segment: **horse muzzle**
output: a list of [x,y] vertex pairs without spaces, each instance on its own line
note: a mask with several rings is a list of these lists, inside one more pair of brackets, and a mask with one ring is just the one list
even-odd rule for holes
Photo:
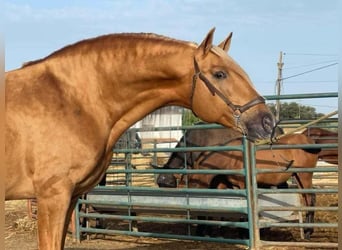
[[177,182],[175,177],[171,174],[159,174],[158,178],[157,179],[157,183],[159,187],[164,188],[176,188],[177,186]]
[[249,119],[242,123],[246,126],[245,127],[244,132],[246,133],[249,139],[253,141],[259,139],[268,139],[274,136],[273,131],[276,125],[275,119],[273,115],[269,112],[261,111],[254,114],[253,113],[253,117],[249,117]]

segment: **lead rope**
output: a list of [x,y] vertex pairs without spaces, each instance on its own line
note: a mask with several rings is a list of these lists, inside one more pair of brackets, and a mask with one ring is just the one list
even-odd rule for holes
[[277,141],[283,137],[292,134],[319,122],[325,119],[337,114],[338,112],[338,110],[336,110],[323,116],[315,120],[298,127],[289,131],[288,132],[275,137],[270,139],[264,139],[255,141],[254,145],[261,145],[268,144],[272,145],[272,143]]
[[[303,125],[291,130],[288,132],[275,137],[274,138],[275,129],[278,125],[280,121],[277,123],[272,132],[271,138],[269,139],[259,140],[254,143],[256,145],[261,145],[268,144],[270,145],[270,149],[274,158],[275,158],[275,154],[272,147],[274,142],[276,142],[283,137],[294,133],[310,126],[319,122],[320,121],[332,116],[338,113],[338,110],[335,111],[330,113],[329,113],[315,120]],[[292,165],[294,161],[293,160],[289,160],[282,156],[282,155],[278,155],[285,161],[289,163],[288,164],[286,167],[286,170],[288,170]],[[281,167],[278,161],[276,161],[279,168],[280,167]]]
[[[276,129],[278,126],[280,122],[281,121],[278,121],[273,128],[271,133],[270,142],[270,151],[272,155],[273,158],[275,159],[276,157],[275,152],[273,150],[273,143],[275,143],[276,142],[275,137]],[[276,162],[278,167],[281,168],[279,161],[275,160],[275,161]],[[280,155],[280,157],[284,160],[288,162],[290,162],[290,161],[286,159]],[[289,164],[287,168],[285,169],[287,170],[292,164]]]

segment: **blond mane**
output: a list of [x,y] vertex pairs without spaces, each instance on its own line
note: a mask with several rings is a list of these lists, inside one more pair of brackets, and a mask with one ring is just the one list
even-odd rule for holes
[[183,41],[157,34],[151,33],[121,33],[117,34],[112,34],[104,35],[93,38],[85,39],[77,42],[73,44],[68,45],[58,50],[43,58],[31,61],[25,62],[22,64],[22,68],[30,66],[44,61],[50,58],[62,55],[80,47],[85,46],[90,44],[94,44],[102,41],[116,39],[134,40],[135,39],[144,39],[153,41],[157,42],[170,43],[186,46],[197,47],[197,44],[193,43],[194,42]]

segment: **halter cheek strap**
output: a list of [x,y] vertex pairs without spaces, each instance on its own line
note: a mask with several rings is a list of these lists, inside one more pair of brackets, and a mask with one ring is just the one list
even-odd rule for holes
[[223,95],[223,93],[214,86],[202,73],[199,68],[199,66],[195,58],[194,59],[194,63],[195,73],[193,76],[193,80],[191,96],[191,106],[192,104],[197,81],[198,78],[204,82],[206,86],[213,96],[218,95],[216,96],[220,97],[223,102],[233,110],[233,114],[238,123],[238,121],[242,113],[254,106],[261,103],[265,103],[265,99],[261,96],[259,96],[243,105],[236,105],[231,102],[227,97]]

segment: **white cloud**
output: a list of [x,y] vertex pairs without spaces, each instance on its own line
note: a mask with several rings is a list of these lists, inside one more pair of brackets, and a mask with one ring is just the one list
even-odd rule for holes
[[93,9],[78,7],[73,7],[51,8],[34,8],[27,4],[23,5],[19,5],[10,3],[5,3],[5,21],[10,22],[37,22],[59,20],[64,20],[68,19],[75,20],[88,20],[90,21],[96,19],[107,19],[112,17],[105,11],[92,8]]

